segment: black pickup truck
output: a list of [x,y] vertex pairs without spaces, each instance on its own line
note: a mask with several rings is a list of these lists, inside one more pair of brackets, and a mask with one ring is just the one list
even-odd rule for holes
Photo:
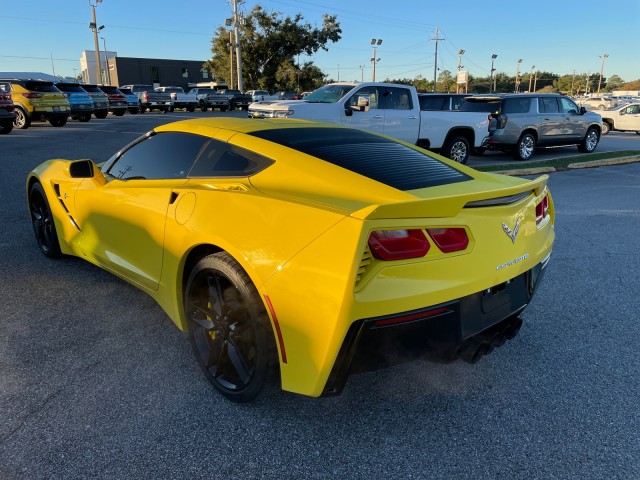
[[249,104],[253,102],[252,96],[247,94],[243,94],[240,90],[229,89],[219,90],[220,94],[226,95],[229,100],[231,110],[235,109],[248,110]]

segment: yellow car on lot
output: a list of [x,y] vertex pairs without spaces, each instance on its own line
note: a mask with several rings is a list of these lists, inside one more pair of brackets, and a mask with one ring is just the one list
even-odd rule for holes
[[183,121],[157,127],[98,165],[89,160],[48,160],[29,173],[26,185],[29,209],[37,243],[45,256],[77,255],[113,273],[153,296],[180,329],[188,334],[196,358],[212,385],[227,398],[240,402],[250,401],[271,385],[312,397],[340,393],[350,372],[386,362],[426,356],[474,362],[518,333],[521,313],[530,302],[549,261],[554,239],[554,206],[544,176],[531,180],[479,172],[407,143],[355,129],[291,119],[264,120],[211,118]]
[[0,90],[10,91],[15,107],[16,116],[14,122],[15,128],[24,129],[29,127],[32,121],[44,120],[49,122],[52,126],[61,127],[65,125],[70,114],[70,106],[66,97],[52,82],[28,79],[0,79]]

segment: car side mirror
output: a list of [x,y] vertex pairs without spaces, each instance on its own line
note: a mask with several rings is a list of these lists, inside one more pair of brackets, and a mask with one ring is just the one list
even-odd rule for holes
[[90,160],[78,160],[70,163],[69,168],[69,176],[72,178],[93,178],[95,169],[95,164]]
[[580,106],[580,112],[578,112],[582,115],[584,115],[587,111],[586,107],[582,106],[581,108]]

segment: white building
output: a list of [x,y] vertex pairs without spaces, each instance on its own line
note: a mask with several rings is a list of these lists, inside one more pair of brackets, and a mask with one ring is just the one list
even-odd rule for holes
[[109,84],[107,72],[105,65],[107,65],[107,60],[117,57],[117,52],[100,50],[99,55],[100,63],[101,79],[96,80],[96,52],[93,50],[86,50],[82,52],[80,61],[82,80],[84,83],[93,84]]

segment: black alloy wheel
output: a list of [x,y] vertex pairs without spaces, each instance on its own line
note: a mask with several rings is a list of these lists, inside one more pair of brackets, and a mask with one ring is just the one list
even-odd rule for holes
[[41,251],[44,255],[50,258],[57,258],[61,256],[61,252],[54,221],[52,213],[43,188],[41,184],[37,182],[30,187],[29,194],[29,206],[32,223],[36,240]]
[[12,131],[14,126],[13,122],[9,121],[8,122],[4,122],[0,123],[0,134],[8,134]]
[[235,402],[249,402],[277,383],[277,356],[275,342],[270,323],[262,301],[248,275],[232,257],[223,252],[205,257],[198,262],[192,270],[187,283],[185,295],[185,313],[188,324],[189,339],[196,358],[206,377],[215,388],[228,399]]

